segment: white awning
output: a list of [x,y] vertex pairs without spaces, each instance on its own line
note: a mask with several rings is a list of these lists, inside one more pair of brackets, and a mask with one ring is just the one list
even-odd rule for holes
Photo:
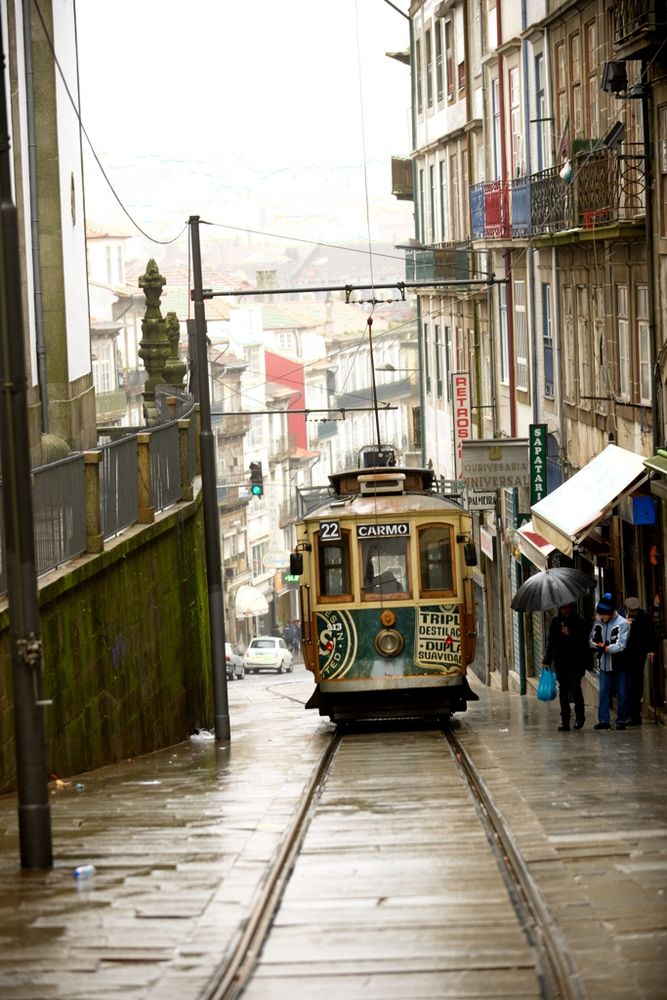
[[540,570],[546,570],[548,566],[548,557],[557,548],[535,530],[532,519],[518,529],[516,535],[516,542],[521,553]]
[[531,512],[534,530],[565,554],[571,557],[575,546],[587,535],[590,530],[606,516],[622,497],[631,493],[649,477],[644,457],[614,445],[610,445],[583,468],[559,487],[532,507]]
[[263,593],[258,589],[249,585],[242,585],[237,589],[235,600],[235,609],[237,618],[260,616],[267,614],[269,610],[268,603]]

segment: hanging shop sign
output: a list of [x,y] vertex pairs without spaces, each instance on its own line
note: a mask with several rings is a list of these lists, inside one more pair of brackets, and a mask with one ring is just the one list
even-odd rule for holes
[[530,485],[529,439],[488,439],[463,442],[462,447],[462,475],[470,489],[490,491],[502,488],[511,488]]
[[547,424],[530,424],[529,430],[531,506],[543,498],[547,492],[546,476],[547,430]]
[[465,442],[470,440],[472,436],[471,396],[470,385],[470,373],[461,371],[451,373],[451,393],[453,414],[454,456],[455,476],[460,479],[462,471],[462,447]]

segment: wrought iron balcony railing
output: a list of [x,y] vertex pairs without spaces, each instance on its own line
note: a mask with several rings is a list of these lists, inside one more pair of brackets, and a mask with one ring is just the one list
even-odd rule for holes
[[[659,30],[665,27],[665,13],[664,0],[615,0],[612,11],[613,23],[613,41],[617,54],[626,54],[624,50],[628,49],[627,55],[636,54],[655,42]],[[658,11],[662,11],[662,15],[658,18]]]
[[[573,156],[571,180],[563,180],[557,166],[532,175],[506,182],[496,181],[471,186],[469,193],[473,238],[489,240],[563,232],[569,230],[586,230],[644,218],[646,210],[646,195],[643,146],[623,144],[623,154],[611,150],[591,140]],[[409,275],[409,264],[406,257],[407,272]]]

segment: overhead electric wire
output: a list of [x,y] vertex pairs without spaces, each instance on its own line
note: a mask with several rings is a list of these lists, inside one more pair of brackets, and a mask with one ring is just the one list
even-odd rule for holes
[[50,51],[68,97],[82,132],[86,139],[92,154],[111,192],[129,221],[146,239],[155,244],[166,245],[176,242],[180,239],[187,227],[187,221],[176,237],[166,240],[162,240],[152,236],[143,229],[132,216],[113,186],[101,162],[84,125],[77,105],[73,97],[61,66],[56,55],[54,46],[39,6],[38,0],[33,0]]

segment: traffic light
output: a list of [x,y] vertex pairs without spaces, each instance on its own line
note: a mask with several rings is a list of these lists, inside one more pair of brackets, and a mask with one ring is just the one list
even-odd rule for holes
[[250,491],[253,496],[259,497],[263,496],[263,477],[262,466],[260,462],[250,462]]

